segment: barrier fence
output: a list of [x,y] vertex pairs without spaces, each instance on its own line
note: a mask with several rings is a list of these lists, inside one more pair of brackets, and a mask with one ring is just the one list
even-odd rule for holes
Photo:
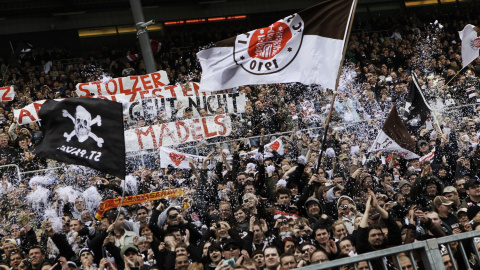
[[[238,139],[227,139],[224,137],[214,138],[214,140],[223,139],[223,141],[218,141],[214,142],[184,146],[172,147],[181,152],[197,155],[205,155],[210,151],[215,149],[217,144],[221,145],[222,149],[228,149],[232,154],[232,142],[240,142],[247,141],[251,144],[257,144],[260,140],[261,136],[254,136]],[[153,150],[145,150],[138,152],[127,153],[127,158],[134,159],[140,159],[135,161],[143,167],[148,167],[149,160],[158,158],[158,148]],[[318,140],[322,140],[324,128],[323,126],[319,127],[315,127],[293,131],[282,132],[265,135],[268,144],[270,139],[282,136],[290,136],[292,132],[297,132],[308,133],[314,136],[318,136]],[[339,123],[335,125],[334,129],[355,131],[364,130],[370,120],[363,120],[349,123]],[[383,122],[386,118],[379,118],[375,121]]]
[[[408,269],[445,270],[444,257],[448,255],[453,265],[455,270],[466,270],[474,267],[470,261],[469,255],[478,262],[479,254],[476,238],[480,236],[480,230],[479,230],[437,238],[434,238],[423,241],[412,243],[355,256],[303,267],[296,269],[305,270],[336,269],[358,269],[358,263],[366,261],[370,270],[381,270],[375,269],[372,265],[372,261],[381,262],[382,270],[393,269],[387,267],[387,261],[398,269]],[[413,268],[403,268],[399,259],[399,254],[404,254],[410,258]],[[461,262],[455,260],[455,255],[453,249],[450,244],[458,243],[458,251],[460,254]],[[472,251],[472,254],[468,254],[466,250]],[[469,266],[469,268],[462,268],[465,266]],[[440,245],[444,245],[443,249]]]

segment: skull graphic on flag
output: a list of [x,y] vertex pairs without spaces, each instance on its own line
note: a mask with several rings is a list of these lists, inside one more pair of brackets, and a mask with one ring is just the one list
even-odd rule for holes
[[67,142],[69,142],[73,136],[76,136],[79,142],[84,142],[90,137],[96,141],[99,148],[101,148],[104,142],[103,138],[101,138],[94,134],[91,130],[91,126],[94,125],[101,126],[101,117],[102,116],[98,115],[92,120],[91,114],[83,107],[79,105],[76,108],[75,117],[72,116],[67,110],[63,109],[62,112],[63,117],[67,117],[71,119],[74,125],[74,130],[69,133],[65,132],[63,136],[65,137]]

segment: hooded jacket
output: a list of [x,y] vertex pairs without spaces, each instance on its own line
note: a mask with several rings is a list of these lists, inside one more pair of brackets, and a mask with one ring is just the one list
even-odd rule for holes
[[[319,200],[313,196],[310,196],[306,201],[304,205],[307,213],[308,218],[311,219],[311,218],[317,220],[323,213],[324,212]],[[320,209],[320,213],[317,215],[312,215],[308,210],[308,206],[311,202],[318,204],[318,205]]]
[[[324,210],[320,201],[314,196],[310,196],[307,200],[304,205],[306,213],[308,217],[308,220],[312,228],[318,225],[331,226],[331,223],[332,225],[334,221],[329,215],[327,219],[321,218],[322,214],[324,214]],[[320,211],[318,215],[313,215],[308,211],[308,207],[307,206],[312,203],[316,203],[319,207]]]
[[[437,178],[432,176],[422,177],[418,177],[413,185],[410,193],[410,197],[413,203],[420,204],[425,206],[430,205],[433,200],[436,196],[441,195],[443,191],[443,185],[439,182]],[[426,194],[426,189],[429,184],[435,184],[437,188],[437,193],[432,196]]]
[[[349,217],[342,216],[340,217],[339,215],[339,220],[341,220],[345,225],[349,234],[353,234],[352,233],[354,230],[354,225],[355,219],[358,215],[354,213],[350,213]],[[337,201],[336,207],[337,211],[340,205],[340,202],[346,199],[349,200],[350,203],[355,206],[355,209],[357,209],[357,206],[353,199],[350,197],[345,195],[341,195]]]

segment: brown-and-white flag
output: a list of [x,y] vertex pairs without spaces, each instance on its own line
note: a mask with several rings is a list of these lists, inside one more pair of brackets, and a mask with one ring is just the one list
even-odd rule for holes
[[386,151],[397,152],[399,156],[406,159],[410,159],[419,158],[419,156],[414,153],[415,149],[415,141],[413,140],[401,118],[399,117],[395,106],[393,106],[382,128],[377,136],[375,141],[369,150],[369,152],[382,151]]
[[217,42],[214,47],[203,50],[197,54],[202,67],[201,91],[216,91],[244,85],[292,82],[299,82],[305,84],[318,84],[325,88],[334,89],[338,70],[342,60],[342,54],[348,26],[353,17],[351,15],[355,5],[355,0],[328,0],[286,17],[266,27],[250,31],[228,39]]

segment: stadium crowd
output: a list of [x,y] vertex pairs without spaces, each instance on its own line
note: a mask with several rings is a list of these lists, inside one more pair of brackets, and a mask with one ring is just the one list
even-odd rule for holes
[[[39,269],[144,269],[287,270],[432,238],[480,229],[480,152],[479,145],[480,117],[478,104],[480,57],[461,71],[461,44],[457,32],[464,27],[466,20],[453,16],[444,16],[444,21],[433,24],[412,14],[380,21],[377,17],[356,20],[357,30],[351,34],[346,55],[345,74],[356,74],[341,84],[327,138],[325,152],[316,169],[325,121],[333,92],[320,87],[296,84],[258,85],[243,86],[226,91],[245,93],[248,99],[244,113],[231,113],[234,131],[230,137],[208,141],[214,149],[191,143],[185,147],[194,148],[207,157],[202,164],[190,163],[192,169],[159,168],[158,154],[149,154],[148,162],[140,163],[136,157],[128,160],[129,182],[77,166],[68,166],[38,157],[32,151],[43,136],[38,124],[18,125],[12,111],[39,100],[76,97],[75,84],[83,82],[96,81],[105,73],[115,77],[146,73],[143,62],[120,62],[123,54],[116,50],[102,49],[98,56],[71,62],[60,61],[70,54],[63,50],[37,50],[21,59],[21,65],[14,67],[1,62],[2,84],[15,86],[16,100],[0,105],[0,165],[17,164],[23,172],[63,166],[36,177],[25,173],[21,180],[11,168],[2,168],[1,201],[1,269]],[[393,104],[403,109],[413,71],[417,74],[428,101],[438,112],[439,126],[413,118],[406,122],[422,159],[406,160],[394,153],[367,151]],[[195,33],[186,33],[183,40],[167,37],[162,42],[162,50],[156,57],[158,70],[165,70],[172,84],[200,80],[201,68],[195,56],[196,49],[181,51],[180,46],[195,40]],[[182,187],[187,196],[129,206],[107,212],[98,222],[94,218],[98,202],[111,198],[168,189]],[[454,258],[445,253],[442,257],[446,268],[479,269],[478,260],[470,245],[464,245],[470,262],[462,260],[457,243],[450,243]],[[388,269],[411,269],[413,263],[423,270],[421,257],[400,254],[400,264],[387,257]],[[165,120],[154,116],[134,123],[125,123],[127,127],[147,126]],[[280,137],[284,146],[282,155],[264,145]],[[478,26],[478,14],[471,14],[469,22]],[[367,262],[359,262],[356,269],[369,269]],[[382,261],[373,260],[373,269],[380,269]],[[342,269],[354,269],[351,264]]]

